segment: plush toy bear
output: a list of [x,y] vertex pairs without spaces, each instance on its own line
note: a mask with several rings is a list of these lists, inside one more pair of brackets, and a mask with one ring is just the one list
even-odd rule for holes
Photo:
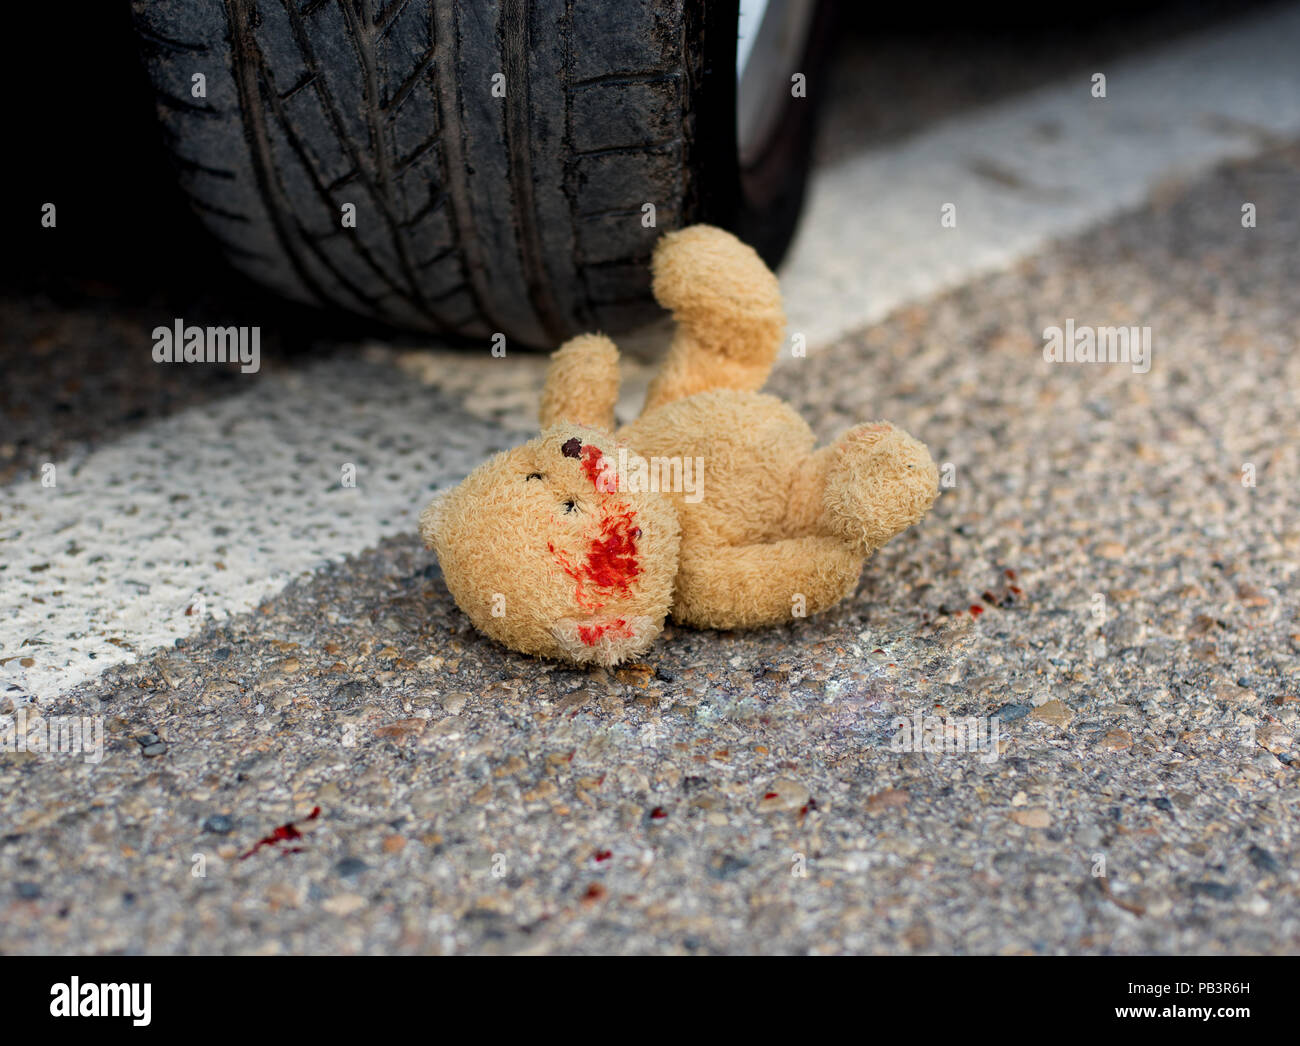
[[721,229],[698,225],[662,236],[652,260],[654,296],[675,318],[677,330],[639,418],[615,432],[614,411],[619,383],[617,348],[603,335],[576,336],[552,355],[541,400],[541,437],[492,458],[424,509],[421,536],[435,551],[454,600],[480,630],[514,650],[576,663],[614,664],[648,650],[670,613],[678,623],[701,628],[734,629],[772,625],[824,610],[852,593],[867,555],[925,515],[938,494],[938,473],[925,445],[888,423],[861,424],[820,450],[808,425],[780,399],[760,393],[783,339],[785,321],[777,280],[752,249]]

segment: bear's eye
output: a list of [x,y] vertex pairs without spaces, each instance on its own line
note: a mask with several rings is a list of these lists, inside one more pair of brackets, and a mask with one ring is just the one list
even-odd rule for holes
[[526,481],[535,480],[540,480],[544,479],[543,474],[535,472],[526,475]]
[[572,513],[576,508],[576,501],[573,499],[569,499],[563,502],[564,509],[566,513]]

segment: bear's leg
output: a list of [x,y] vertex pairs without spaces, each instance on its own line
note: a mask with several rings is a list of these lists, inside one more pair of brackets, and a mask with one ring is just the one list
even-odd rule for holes
[[778,354],[786,323],[777,279],[753,249],[724,230],[701,224],[666,234],[656,246],[653,262],[653,291],[657,301],[672,312],[677,328],[663,366],[650,386],[643,414],[672,401],[711,389],[758,390],[765,381]]
[[682,551],[671,614],[675,621],[695,627],[725,629],[774,625],[823,611],[852,593],[863,566],[864,556],[837,537],[808,536],[745,546],[709,546]]
[[821,511],[815,530],[837,536],[867,556],[896,535],[919,520],[928,512],[938,494],[938,471],[925,445],[891,424],[880,422],[855,427],[841,436],[834,444],[814,454],[814,480],[808,482],[803,512],[811,512],[819,485]]
[[618,396],[620,378],[618,349],[608,337],[597,334],[584,334],[570,339],[552,354],[546,376],[540,411],[540,422],[543,429],[566,422],[612,432],[614,425],[614,409]]

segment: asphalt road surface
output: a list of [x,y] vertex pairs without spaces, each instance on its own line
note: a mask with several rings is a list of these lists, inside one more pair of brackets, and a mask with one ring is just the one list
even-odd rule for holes
[[[307,335],[242,311],[217,279],[185,297],[120,292],[111,279],[47,296],[7,292],[0,303],[6,377],[0,395],[0,709],[40,736],[66,716],[103,725],[103,758],[0,750],[0,949],[9,952],[1234,952],[1294,952],[1300,945],[1297,722],[1300,709],[1300,249],[1300,8],[1282,5],[1197,25],[1113,24],[1037,49],[1008,82],[1003,44],[939,50],[959,63],[885,122],[853,83],[862,48],[905,56],[916,42],[850,39],[839,59],[808,217],[782,279],[807,357],[785,357],[768,387],[795,405],[823,439],[858,421],[885,416],[927,441],[946,478],[935,512],[872,559],[854,597],[823,617],[745,635],[670,628],[642,663],[588,673],[514,655],[476,634],[453,604],[414,523],[427,497],[532,430],[544,358]],[[266,324],[259,373],[152,364],[150,330],[174,318]],[[1145,329],[1151,355],[1125,363],[1048,362],[1044,330],[1064,325]],[[663,331],[632,338],[627,410],[634,410]],[[949,750],[900,750],[900,718]],[[343,465],[356,465],[357,487],[339,486]],[[970,724],[978,750],[955,751]]]

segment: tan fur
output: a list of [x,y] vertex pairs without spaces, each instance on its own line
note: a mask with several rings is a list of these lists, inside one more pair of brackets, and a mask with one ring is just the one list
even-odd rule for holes
[[546,375],[539,416],[542,429],[566,421],[591,427],[612,430],[620,382],[618,350],[611,340],[599,334],[588,334],[572,338],[553,354]]
[[714,389],[757,391],[764,383],[778,354],[785,327],[785,318],[777,279],[752,249],[721,229],[699,225],[665,234],[656,246],[653,264],[653,292],[658,302],[672,312],[677,328],[664,363],[649,390],[643,413],[648,413],[672,401]]
[[[782,401],[757,391],[767,378],[783,337],[784,318],[776,279],[751,249],[716,227],[695,226],[663,236],[654,255],[654,293],[678,322],[677,332],[639,418],[611,434],[618,389],[618,349],[603,335],[586,335],[570,340],[553,355],[542,398],[542,436],[481,465],[460,485],[424,510],[420,533],[436,551],[451,595],[478,628],[515,650],[580,663],[614,664],[648,650],[669,614],[679,623],[706,628],[750,628],[821,612],[852,593],[867,555],[925,515],[938,493],[938,472],[924,444],[885,422],[857,426],[820,450],[805,422]],[[684,489],[641,490],[613,471],[621,447],[629,459],[703,459],[703,486],[699,497]]]

